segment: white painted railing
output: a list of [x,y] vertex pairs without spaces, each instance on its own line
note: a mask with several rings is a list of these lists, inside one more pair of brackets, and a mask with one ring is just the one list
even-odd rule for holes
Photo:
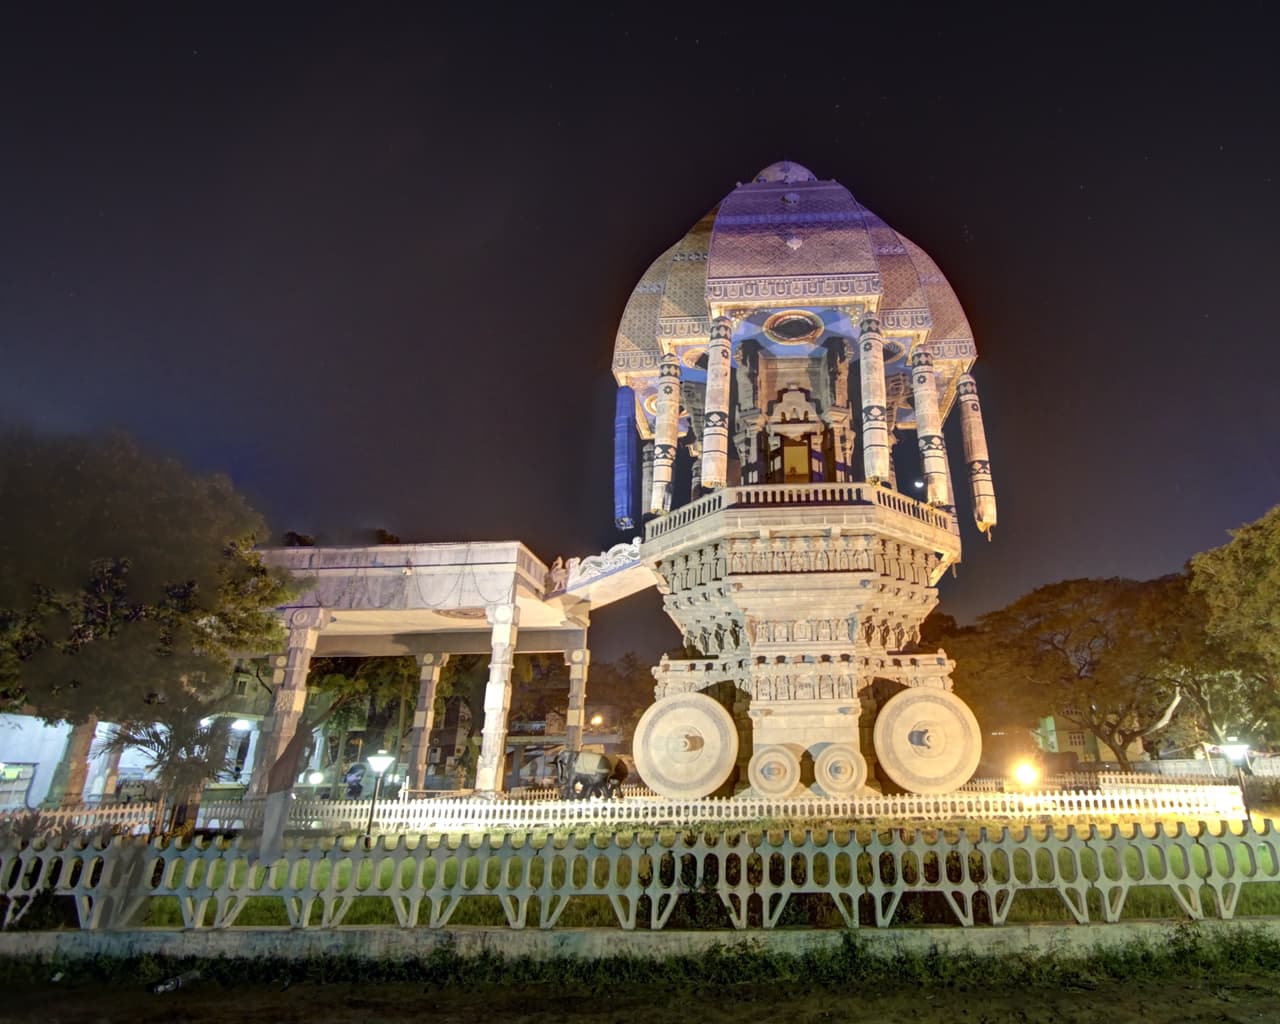
[[104,805],[83,805],[75,808],[44,810],[19,810],[0,812],[0,826],[20,832],[24,830],[46,835],[73,828],[88,831],[108,830],[129,835],[149,834],[159,812],[159,806],[154,802]]
[[[531,829],[590,824],[696,825],[705,822],[822,821],[826,822],[1001,820],[1022,821],[1046,816],[1072,819],[1095,814],[1110,817],[1210,820],[1238,820],[1245,816],[1239,789],[1227,786],[1164,786],[1087,792],[1054,791],[1022,793],[962,792],[939,796],[909,794],[892,796],[875,795],[846,799],[706,799],[700,800],[630,799],[603,801],[445,799],[378,802],[373,826],[380,832],[423,832],[485,828]],[[369,801],[296,801],[292,805],[289,819],[291,827],[338,832],[363,831],[369,816]],[[261,826],[262,804],[254,801],[203,804],[197,824],[203,829],[253,829]]]
[[496,896],[509,928],[554,928],[570,902],[590,896],[625,929],[665,927],[680,902],[705,914],[707,897],[733,928],[775,927],[793,896],[821,896],[848,928],[902,923],[897,913],[905,896],[933,895],[958,925],[1004,924],[1019,893],[1055,893],[1066,914],[1080,922],[1121,920],[1128,895],[1137,888],[1163,890],[1186,917],[1234,917],[1243,884],[1280,881],[1280,838],[1268,822],[1260,833],[1249,826],[1128,826],[954,830],[948,834],[937,828],[812,830],[788,829],[639,830],[574,836],[530,832],[500,836],[383,836],[366,849],[362,841],[313,838],[286,843],[280,856],[263,862],[249,840],[199,840],[171,844],[118,837],[106,845],[0,845],[0,890],[5,910],[0,926],[14,925],[38,895],[71,897],[82,929],[136,928],[157,898],[177,904],[183,929],[230,929],[249,902],[274,904],[294,928],[340,926],[355,904],[385,899],[400,927],[446,928],[460,904]]

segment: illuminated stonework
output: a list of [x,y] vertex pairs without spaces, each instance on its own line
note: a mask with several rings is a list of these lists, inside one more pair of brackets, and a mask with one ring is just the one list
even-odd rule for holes
[[[941,426],[960,396],[966,466],[978,528],[988,532],[997,522],[988,455],[972,368],[977,353],[965,314],[935,263],[837,185],[785,161],[741,184],[652,266],[631,295],[618,332],[613,367],[642,443],[639,494],[633,465],[619,463],[615,505],[620,526],[647,518],[639,559],[658,573],[666,610],[698,657],[664,660],[655,670],[657,700],[638,727],[636,759],[659,792],[684,797],[744,787],[759,795],[852,795],[873,779],[925,794],[948,791],[965,782],[979,759],[980,737],[971,713],[952,693],[946,653],[921,649],[919,625],[937,602],[937,582],[961,555],[952,473]],[[679,478],[677,452],[683,444],[692,460],[692,479]],[[894,450],[900,432],[916,434],[915,454]],[[896,466],[909,467],[912,495],[899,493]]]

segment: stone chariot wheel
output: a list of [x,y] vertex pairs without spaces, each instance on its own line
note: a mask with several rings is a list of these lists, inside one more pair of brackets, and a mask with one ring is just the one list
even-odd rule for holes
[[735,725],[729,712],[709,696],[695,692],[666,696],[649,708],[640,719],[635,732],[633,751],[638,771],[648,785],[662,795],[674,799],[695,799],[711,794],[727,780],[736,762],[739,741]]
[[791,747],[780,743],[764,747],[753,754],[748,766],[748,775],[751,787],[760,796],[770,798],[786,798],[798,789],[801,783],[801,771],[799,758]]
[[814,760],[815,783],[826,795],[836,797],[852,796],[862,789],[865,784],[868,772],[866,762],[860,752],[850,744],[834,743],[825,747]]
[[939,794],[953,791],[968,780],[976,769],[981,753],[981,734],[976,718],[964,702],[950,692],[932,688],[913,688],[898,693],[885,703],[875,723],[873,737],[877,757],[891,779],[908,791],[923,794]]

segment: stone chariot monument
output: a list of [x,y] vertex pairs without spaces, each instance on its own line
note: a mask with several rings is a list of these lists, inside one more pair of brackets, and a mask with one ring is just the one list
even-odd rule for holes
[[[666,611],[683,632],[686,657],[664,659],[655,670],[655,699],[635,731],[634,760],[649,786],[673,799],[736,791],[767,797],[855,795],[871,779],[915,793],[949,792],[969,779],[980,756],[980,732],[971,710],[953,694],[947,655],[920,648],[920,623],[937,603],[937,583],[962,554],[952,473],[942,426],[958,408],[964,468],[978,529],[989,535],[997,517],[979,399],[970,371],[977,355],[971,330],[957,298],[932,259],[832,181],[820,181],[804,167],[783,161],[741,184],[649,268],[626,305],[616,340],[615,518],[620,529],[645,522],[640,557],[659,576]],[[915,446],[897,444],[914,433]]]

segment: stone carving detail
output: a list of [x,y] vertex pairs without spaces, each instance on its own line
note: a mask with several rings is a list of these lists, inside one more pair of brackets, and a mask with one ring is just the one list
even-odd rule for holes
[[836,274],[819,277],[764,277],[708,279],[706,297],[708,302],[781,300],[787,302],[871,295],[879,294],[881,290],[880,274]]
[[553,563],[548,573],[545,586],[548,593],[572,589],[588,581],[639,563],[641,539],[637,537],[630,542],[621,543],[600,554],[580,559],[571,557],[567,563],[559,556]]

